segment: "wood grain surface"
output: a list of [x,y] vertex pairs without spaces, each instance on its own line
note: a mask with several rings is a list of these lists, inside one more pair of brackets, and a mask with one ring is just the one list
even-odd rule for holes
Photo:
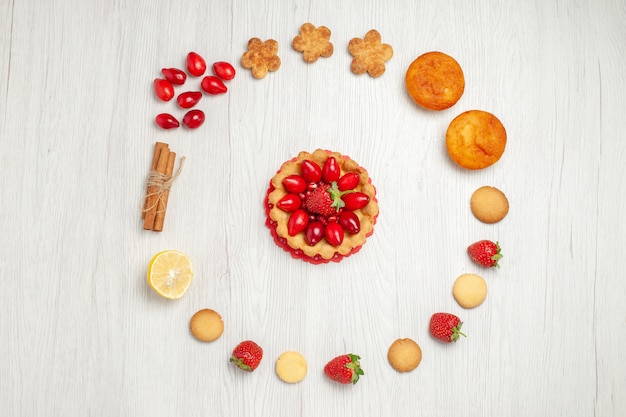
[[[621,266],[626,245],[626,52],[626,4],[623,0],[577,1],[338,1],[63,0],[0,0],[0,222],[4,237],[0,242],[0,414],[7,416],[469,416],[626,416],[626,278]],[[372,236],[359,253],[337,264],[312,265],[293,259],[274,244],[264,222],[263,200],[269,180],[284,161],[319,147],[349,155],[368,170],[377,189],[381,213]],[[160,130],[153,122],[159,112],[184,112],[153,97],[152,82],[164,67],[182,67],[188,51],[199,52],[209,62],[232,61],[238,73],[224,96],[205,96],[198,106],[208,117],[199,129]],[[445,128],[458,113],[477,108],[496,114],[508,131],[508,144],[501,161],[475,173],[456,167],[445,153]],[[465,72],[466,91],[456,106],[438,113],[417,108],[405,91],[404,75],[413,58],[435,49],[456,57]],[[142,230],[140,207],[155,141],[163,141],[187,163],[171,189],[163,233]],[[194,261],[195,279],[187,294],[177,302],[161,299],[145,282],[149,258],[163,249],[183,250]],[[380,78],[351,74],[348,41],[376,28],[395,53]],[[508,196],[512,210],[502,222],[490,226],[476,221],[469,209],[470,194],[483,184],[499,187]],[[335,54],[308,65],[290,44],[305,21],[331,28]],[[281,68],[258,81],[239,62],[251,37],[278,40]],[[455,277],[465,272],[482,274],[490,287],[486,302],[474,310],[461,309],[450,294]],[[361,355],[365,375],[356,386],[341,386],[326,380],[321,369],[330,358],[349,351]],[[398,374],[387,363],[387,349],[394,340],[406,337],[416,339],[423,351],[423,363],[412,373]],[[453,345],[442,345],[428,336],[428,318],[437,310],[459,314],[468,337]],[[212,308],[224,316],[225,333],[214,343],[202,344],[189,335],[188,320],[201,308]],[[499,271],[478,269],[465,254],[467,245],[482,238],[500,241],[504,255]],[[310,372],[300,384],[284,384],[274,373],[274,362],[285,350],[297,350],[307,358]],[[245,374],[227,362],[231,351],[243,339],[255,339],[266,353],[257,371]],[[185,89],[199,88],[198,78],[188,80]]]

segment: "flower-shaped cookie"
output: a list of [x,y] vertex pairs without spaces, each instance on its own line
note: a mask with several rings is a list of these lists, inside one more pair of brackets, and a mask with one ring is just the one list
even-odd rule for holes
[[334,50],[333,44],[329,40],[332,32],[325,26],[316,27],[310,23],[304,23],[300,29],[300,34],[293,39],[292,45],[295,50],[299,52],[303,52],[303,58],[306,63],[314,63],[320,56],[325,57],[331,56]]
[[268,71],[274,71],[278,70],[281,64],[281,61],[277,54],[278,52],[278,42],[272,39],[267,40],[263,42],[258,38],[251,38],[248,43],[248,50],[242,56],[241,63],[244,68],[252,70],[252,74],[255,78],[260,79],[266,76]]
[[366,72],[373,77],[378,77],[386,71],[385,62],[391,59],[393,55],[393,50],[390,45],[382,43],[381,36],[378,31],[373,29],[366,33],[364,39],[354,38],[350,40],[348,47],[350,54],[354,57],[352,61],[351,68],[352,72],[356,74],[362,74]]

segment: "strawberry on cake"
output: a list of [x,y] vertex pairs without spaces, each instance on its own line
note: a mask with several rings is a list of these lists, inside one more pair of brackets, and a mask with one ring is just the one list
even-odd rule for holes
[[318,149],[312,153],[300,152],[297,157],[284,163],[270,182],[265,201],[266,222],[277,245],[290,252],[292,256],[315,264],[339,261],[358,251],[372,233],[379,211],[375,189],[366,170],[353,160],[339,153]]

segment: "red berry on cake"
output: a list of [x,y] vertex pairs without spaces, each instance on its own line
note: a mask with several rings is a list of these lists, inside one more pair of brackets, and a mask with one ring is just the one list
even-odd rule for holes
[[322,171],[322,176],[323,180],[327,183],[332,183],[339,180],[340,174],[339,167],[335,158],[331,156],[326,161],[323,166]]
[[338,222],[342,227],[346,231],[353,234],[360,232],[360,222],[358,216],[351,211],[345,211],[340,214],[338,218]]
[[341,225],[335,222],[327,224],[325,228],[325,238],[331,245],[335,246],[339,246],[343,242],[344,236],[344,230]]
[[310,246],[314,246],[316,244],[324,238],[325,232],[325,228],[323,224],[319,221],[315,221],[308,224],[305,231],[305,238],[307,242]]
[[299,210],[294,211],[289,218],[287,226],[287,231],[290,236],[294,236],[298,234],[303,231],[306,227],[309,221],[309,217],[306,211],[301,209],[297,209]]
[[307,160],[303,160],[301,164],[302,168],[302,176],[304,180],[310,183],[315,183],[320,181],[322,177],[322,171],[319,165],[313,161]]
[[333,201],[329,192],[322,186],[314,189],[311,193],[307,195],[305,199],[304,206],[308,211],[309,213],[313,213],[318,214],[322,216],[330,216],[336,213],[336,209],[332,207]]
[[339,191],[344,191],[354,189],[358,185],[359,181],[359,177],[357,173],[353,172],[349,172],[340,177],[337,183]]
[[341,197],[344,202],[346,208],[352,211],[357,210],[365,206],[369,201],[369,196],[363,193],[357,192],[353,192],[344,195]]
[[307,182],[302,176],[298,175],[289,175],[283,179],[282,183],[286,190],[291,193],[299,194],[305,191],[307,186]]
[[301,204],[301,200],[298,195],[294,194],[288,194],[277,202],[277,207],[284,211],[289,212],[295,211],[300,208]]

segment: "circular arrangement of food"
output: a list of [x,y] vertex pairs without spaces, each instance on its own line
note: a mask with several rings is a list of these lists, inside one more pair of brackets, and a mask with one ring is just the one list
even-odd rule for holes
[[[379,212],[376,190],[366,169],[348,156],[330,150],[318,149],[312,152],[304,151],[283,163],[269,182],[264,201],[265,222],[275,243],[294,258],[313,264],[338,262],[358,252],[373,233]],[[236,70],[229,62],[217,61],[212,66],[213,75],[205,75],[207,68],[205,58],[191,51],[186,60],[187,72],[177,68],[162,68],[162,76],[153,81],[154,94],[162,102],[175,101],[185,114],[181,120],[189,130],[202,126],[205,116],[201,109],[192,109],[206,94],[217,95],[227,93],[227,82],[235,77]],[[466,110],[452,119],[445,133],[446,151],[453,162],[467,170],[479,170],[495,164],[503,155],[507,140],[507,131],[495,115],[481,110]],[[465,78],[462,68],[454,58],[442,52],[432,51],[420,54],[408,67],[405,76],[406,90],[414,102],[424,109],[437,111],[451,108],[459,101],[465,91]],[[171,184],[180,173],[184,159],[180,161],[178,171],[174,170],[176,155],[166,143],[156,142],[148,178],[142,214],[145,230],[162,231]],[[193,271],[189,256],[169,249],[155,255],[148,267],[148,283],[160,296],[177,300],[184,295],[192,281]],[[372,28],[363,38],[352,38],[347,45],[353,59],[350,68],[355,75],[368,74],[374,78],[382,76],[393,54],[392,45],[384,44],[380,33]],[[275,39],[250,38],[240,64],[259,80],[280,69],[279,44]],[[334,50],[330,28],[304,23],[291,44],[307,64],[313,64],[320,58],[331,58]],[[470,201],[471,211],[478,220],[486,224],[499,222],[508,214],[509,204],[506,195],[494,187],[482,186],[473,193]],[[479,307],[487,298],[487,282],[478,274],[464,273],[454,281],[452,295],[462,309]],[[415,371],[423,359],[420,344],[410,338],[399,338],[390,345],[387,355],[389,365],[399,373]],[[348,353],[334,357],[322,369],[329,380],[345,384],[355,384],[364,373],[358,354]],[[224,333],[224,320],[215,310],[204,308],[193,315],[189,323],[190,333],[200,342],[215,342]],[[462,322],[459,316],[448,312],[437,312],[431,315],[427,330],[433,338],[443,343],[453,343],[466,336],[461,330]],[[285,351],[276,360],[275,369],[277,377],[289,384],[298,383],[307,376],[308,364],[303,355],[295,351]],[[228,361],[245,371],[252,372],[259,366],[263,357],[263,350],[254,340],[246,339],[235,347]],[[498,242],[483,239],[468,246],[467,253],[474,263],[486,268],[497,268],[502,256]],[[169,113],[160,113],[154,118],[158,127],[168,130],[181,126],[178,119]],[[198,91],[186,90],[177,94],[175,90],[184,85],[187,77],[201,77]]]
[[375,188],[372,184],[368,172],[352,159],[339,153],[318,149],[312,153],[300,152],[298,156],[284,163],[270,182],[265,201],[266,222],[277,245],[291,253],[292,257],[316,264],[333,261],[337,262],[359,251],[366,240],[372,233],[379,211]]

